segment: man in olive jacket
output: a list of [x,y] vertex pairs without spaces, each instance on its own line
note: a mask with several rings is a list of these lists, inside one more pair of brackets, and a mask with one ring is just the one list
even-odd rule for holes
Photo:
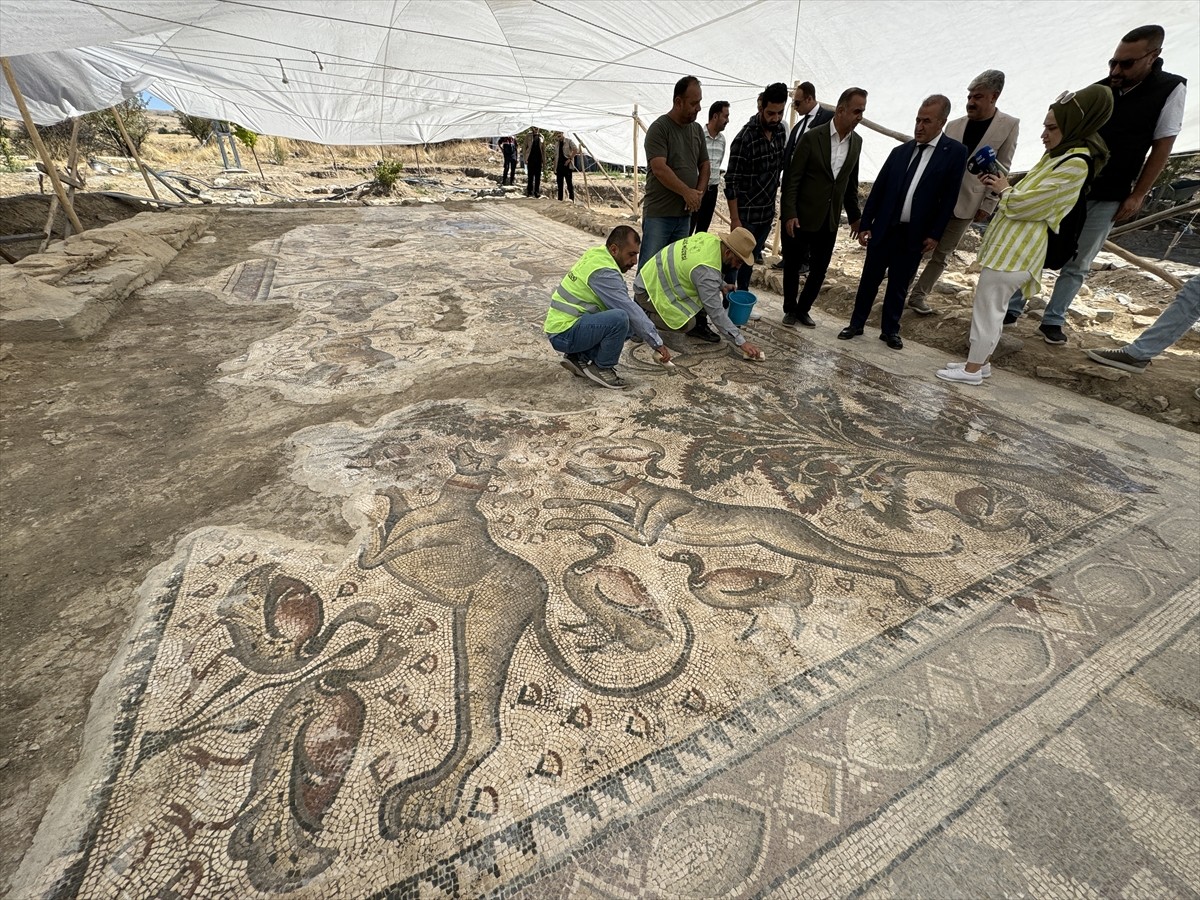
[[[814,328],[816,323],[809,314],[813,303],[821,288],[831,259],[843,206],[849,219],[851,238],[857,235],[861,213],[858,201],[858,175],[862,141],[854,131],[865,112],[867,92],[860,88],[849,88],[840,96],[832,121],[809,130],[798,143],[784,176],[781,205],[782,239],[784,250],[784,327],[794,327],[797,323]],[[801,261],[807,257],[810,268],[803,291],[798,292]]]

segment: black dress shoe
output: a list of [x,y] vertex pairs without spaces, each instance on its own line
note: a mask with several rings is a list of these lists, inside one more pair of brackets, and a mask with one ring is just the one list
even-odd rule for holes
[[797,321],[803,326],[813,328],[816,326],[816,322],[811,317],[808,313],[798,313],[796,316]]
[[836,337],[840,340],[849,340],[855,337],[863,334],[863,329],[851,326],[847,326],[840,331]]
[[886,335],[882,333],[879,337],[880,340],[885,342],[890,349],[899,350],[903,349],[903,342],[901,338],[898,334]]

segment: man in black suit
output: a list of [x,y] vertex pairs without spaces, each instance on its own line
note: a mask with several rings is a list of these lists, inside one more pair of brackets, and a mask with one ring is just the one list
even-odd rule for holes
[[[797,323],[809,327],[816,327],[809,311],[822,286],[834,248],[843,205],[848,216],[851,236],[856,236],[859,228],[858,173],[862,139],[854,131],[865,113],[867,92],[860,88],[849,88],[841,94],[831,122],[810,129],[799,141],[785,173],[781,198],[781,218],[784,253],[784,327],[794,327]],[[798,291],[801,261],[808,255],[811,269],[802,292]]]
[[882,310],[880,339],[895,351],[904,348],[899,331],[907,290],[920,264],[922,254],[936,249],[954,209],[967,160],[966,147],[942,133],[952,107],[948,97],[933,94],[922,103],[917,114],[913,139],[892,151],[876,179],[864,208],[857,240],[868,249],[850,322],[837,336],[845,341],[861,334],[886,273],[887,281]]
[[[799,140],[811,128],[824,124],[832,119],[833,113],[818,104],[816,99],[815,86],[810,82],[797,82],[794,90],[792,104],[797,117],[788,137],[783,157],[782,172],[786,171]],[[808,257],[806,253],[800,261],[799,273],[804,274],[809,271]],[[779,269],[784,268],[783,255],[786,251],[781,243],[781,259],[772,268]]]

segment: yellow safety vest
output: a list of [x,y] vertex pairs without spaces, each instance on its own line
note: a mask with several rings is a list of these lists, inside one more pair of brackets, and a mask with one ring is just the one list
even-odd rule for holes
[[698,233],[669,245],[645,263],[639,273],[651,301],[665,324],[673,330],[679,329],[704,308],[691,277],[692,270],[699,265],[705,265],[720,272],[722,267],[721,242],[715,234],[704,232]]
[[589,285],[590,276],[598,270],[609,268],[619,272],[619,268],[608,249],[603,246],[589,249],[565,276],[552,295],[543,330],[548,334],[558,334],[571,328],[582,315],[609,309]]

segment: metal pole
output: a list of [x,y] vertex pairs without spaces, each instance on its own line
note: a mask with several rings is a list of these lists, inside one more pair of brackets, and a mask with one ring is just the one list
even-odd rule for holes
[[0,67],[3,71],[7,83],[20,111],[27,132],[46,169],[60,203],[61,203],[68,218],[77,233],[82,233],[84,229],[68,199],[65,190],[29,112],[23,96],[20,91],[7,57],[0,57]]

